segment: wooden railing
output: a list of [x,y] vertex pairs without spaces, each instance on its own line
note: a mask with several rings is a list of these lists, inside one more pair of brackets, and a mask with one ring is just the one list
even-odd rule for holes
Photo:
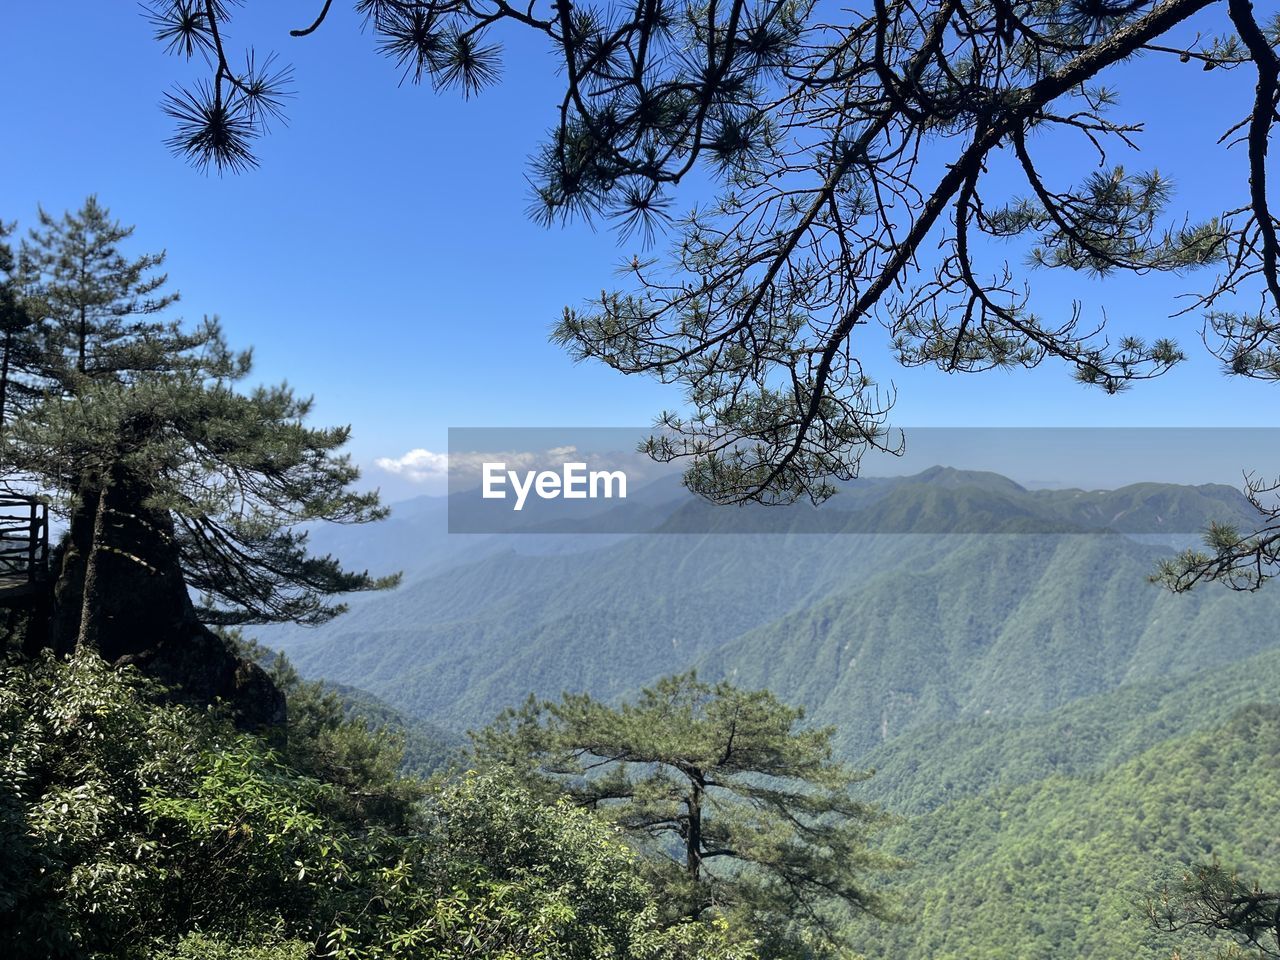
[[33,583],[45,577],[48,570],[49,546],[49,527],[47,506],[36,498],[10,493],[0,493],[0,581]]

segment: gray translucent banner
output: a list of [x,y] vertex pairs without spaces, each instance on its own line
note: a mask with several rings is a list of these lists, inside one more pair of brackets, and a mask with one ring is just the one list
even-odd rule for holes
[[901,428],[906,450],[899,456],[868,452],[858,479],[840,485],[837,494],[820,506],[715,506],[687,492],[681,481],[682,464],[658,464],[637,451],[651,428],[450,428],[448,475],[449,533],[622,534],[655,533],[897,534],[1006,533],[1186,535],[1202,533],[1213,521],[1248,531],[1261,521],[1260,513],[1242,494],[1247,474],[1266,480],[1280,475],[1280,429],[1265,428]]

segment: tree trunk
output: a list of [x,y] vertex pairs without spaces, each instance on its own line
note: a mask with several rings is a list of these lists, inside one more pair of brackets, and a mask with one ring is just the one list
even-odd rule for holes
[[87,312],[85,307],[81,304],[80,311],[78,337],[78,345],[77,368],[78,372],[83,375],[87,372],[87,347],[88,329]]
[[13,347],[14,331],[10,329],[5,332],[3,356],[0,360],[0,432],[4,428],[6,421],[6,407],[10,370],[11,354]]
[[92,491],[97,487],[86,477],[80,484],[81,495],[76,499],[69,520],[69,528],[57,553],[59,558],[56,563],[49,631],[49,645],[58,656],[68,656],[74,651],[80,630],[80,618],[83,611],[83,593],[86,561],[92,540],[94,506],[97,500]]
[[99,650],[98,625],[102,605],[98,585],[98,558],[105,545],[105,521],[107,509],[107,491],[105,486],[98,491],[93,523],[84,569],[84,579],[81,591],[81,607],[76,648]]
[[112,665],[131,664],[168,687],[170,699],[204,705],[220,700],[228,702],[239,725],[250,730],[277,727],[285,721],[284,697],[261,668],[242,658],[230,645],[199,622],[184,579],[174,525],[168,512],[146,506],[150,490],[146,482],[117,468],[107,478],[88,487],[73,515],[55,590],[52,620],[52,647],[63,656],[77,649],[92,649]]
[[700,879],[700,873],[702,850],[702,786],[695,779],[692,783],[692,793],[687,800],[688,824],[686,851],[686,870],[690,878],[696,882]]

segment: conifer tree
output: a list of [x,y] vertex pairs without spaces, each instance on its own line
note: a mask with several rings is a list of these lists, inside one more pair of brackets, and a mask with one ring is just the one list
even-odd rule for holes
[[[1280,234],[1267,155],[1280,104],[1280,15],[1253,0],[885,0],[845,10],[794,0],[603,0],[596,2],[473,0],[355,0],[366,31],[405,79],[474,94],[500,79],[503,33],[524,33],[545,45],[559,71],[561,96],[548,114],[549,135],[532,155],[533,215],[544,222],[605,216],[628,238],[673,234],[657,254],[630,257],[621,286],[565,312],[554,336],[572,356],[673,385],[684,408],[662,414],[648,452],[660,460],[686,459],[688,486],[716,502],[822,500],[856,474],[867,449],[900,451],[904,440],[887,419],[894,399],[865,365],[867,340],[887,339],[898,362],[957,374],[1057,363],[1084,385],[1113,393],[1171,370],[1184,354],[1164,333],[1171,315],[1203,318],[1207,345],[1229,375],[1280,380]],[[173,151],[205,169],[240,171],[255,164],[254,147],[290,93],[289,71],[228,40],[239,5],[147,0],[154,36],[200,75],[164,101],[175,124]],[[1202,210],[1190,190],[1177,195],[1163,155],[1143,169],[1116,159],[1136,155],[1170,75],[1190,85],[1216,85],[1221,123],[1180,125],[1177,134],[1219,151],[1230,199]],[[1106,300],[1067,303],[1035,295],[1036,270],[1138,278],[1169,271],[1191,276],[1184,298],[1141,301],[1152,336],[1108,329]],[[1256,537],[1217,536],[1163,578],[1178,590],[1208,577],[1250,587],[1280,569],[1280,523],[1270,514]],[[317,1],[315,17],[290,32],[299,39],[336,25],[332,3]],[[1143,74],[1161,60],[1168,65],[1154,94]]]
[[884,821],[879,811],[853,798],[849,788],[865,776],[832,760],[831,728],[804,728],[803,710],[786,706],[767,691],[742,691],[726,683],[709,685],[691,673],[661,680],[632,701],[613,708],[585,694],[567,694],[558,702],[528,701],[522,708],[505,712],[493,726],[473,734],[477,756],[484,763],[510,767],[548,795],[566,794],[576,803],[608,817],[650,856],[653,876],[669,906],[671,921],[721,916],[747,925],[764,944],[763,957],[841,956],[840,922],[853,910],[888,919],[893,913],[873,884],[873,876],[896,864],[866,846],[870,832]]
[[168,289],[168,276],[160,271],[167,257],[163,251],[129,258],[120,247],[132,237],[135,228],[117,222],[95,196],[89,196],[79,210],[56,218],[43,210],[21,251],[27,270],[35,274],[40,304],[50,340],[47,375],[56,378],[63,393],[75,393],[82,379],[126,381],[135,374],[179,368],[190,363],[191,354],[205,343],[211,332],[203,326],[185,333],[180,321],[163,316],[181,297]]
[[102,528],[98,548],[131,553],[143,567],[157,565],[156,551],[176,558],[185,585],[207,599],[198,612],[202,623],[322,622],[344,609],[330,599],[333,595],[388,586],[395,581],[346,571],[333,558],[309,556],[306,533],[296,528],[311,521],[368,522],[384,515],[376,494],[349,490],[358,473],[347,457],[337,454],[350,435],[346,428],[313,429],[304,424],[312,403],[283,385],[240,392],[235,385],[249,373],[248,357],[228,351],[215,324],[204,326],[199,359],[186,357],[183,370],[135,375],[130,382],[90,381],[71,395],[48,398],[14,426],[11,453],[16,468],[59,495],[73,521],[72,543],[92,521]]
[[24,271],[6,238],[12,233],[13,225],[0,223],[0,470],[5,467],[3,452],[3,435],[6,424],[30,405],[45,386],[47,355],[40,325],[38,306],[33,303],[24,283]]
[[[167,680],[219,691],[236,681],[235,654],[207,630],[208,625],[277,622],[320,623],[343,610],[335,595],[390,586],[396,579],[345,570],[333,557],[310,555],[305,525],[315,522],[361,523],[384,516],[376,493],[351,489],[359,471],[341,451],[349,429],[308,427],[311,402],[286,386],[242,388],[252,357],[230,350],[215,319],[188,327],[165,313],[179,298],[166,290],[162,253],[129,258],[121,247],[133,234],[91,196],[80,211],[57,220],[45,213],[22,252],[42,321],[26,331],[29,345],[40,350],[40,375],[50,386],[5,431],[4,468],[37,483],[69,524],[54,574],[52,641],[60,652],[89,646],[114,663],[124,657],[163,662]],[[198,663],[205,654],[221,666]]]
[[1194,931],[1217,941],[1218,947],[1213,955],[1221,960],[1263,960],[1280,957],[1280,891],[1266,889],[1226,870],[1217,861],[1188,870],[1179,881],[1164,890],[1148,904],[1148,913],[1156,928],[1172,932]]

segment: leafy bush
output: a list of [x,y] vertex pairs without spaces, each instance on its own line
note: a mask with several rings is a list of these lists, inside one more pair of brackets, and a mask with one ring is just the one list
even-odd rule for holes
[[[10,667],[0,672],[0,939],[11,944],[10,957],[211,958],[218,960],[290,960],[318,956],[365,960],[388,958],[615,958],[731,960],[750,956],[749,944],[736,944],[723,924],[660,925],[652,891],[642,879],[633,853],[616,833],[584,811],[539,802],[498,773],[431,786],[401,779],[377,735],[354,723],[319,725],[324,736],[308,740],[292,727],[293,742],[281,749],[233,729],[214,713],[160,703],[145,681],[84,654],[73,659]],[[341,757],[369,760],[330,777]]]

